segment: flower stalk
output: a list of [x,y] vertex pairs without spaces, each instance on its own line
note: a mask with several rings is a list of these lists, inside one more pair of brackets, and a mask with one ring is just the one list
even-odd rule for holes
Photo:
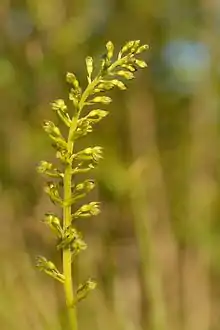
[[[43,127],[51,140],[52,144],[56,151],[56,157],[59,162],[58,168],[46,161],[41,161],[38,167],[38,172],[50,178],[45,188],[45,191],[52,202],[62,209],[62,218],[60,219],[56,214],[50,213],[46,213],[43,221],[52,231],[56,235],[57,241],[57,249],[62,251],[63,268],[61,273],[52,262],[41,256],[37,257],[37,266],[39,269],[63,284],[70,329],[73,330],[78,330],[76,307],[77,303],[85,298],[91,290],[95,289],[96,283],[90,278],[76,288],[73,271],[75,259],[79,253],[85,250],[87,246],[83,239],[82,235],[77,228],[77,223],[80,219],[98,215],[100,212],[100,204],[97,202],[91,202],[87,204],[81,205],[78,209],[74,209],[75,202],[80,200],[84,197],[94,188],[95,184],[92,180],[88,179],[78,184],[74,184],[74,177],[81,173],[88,173],[97,166],[102,158],[103,152],[102,147],[98,146],[90,146],[74,154],[75,141],[92,132],[95,124],[107,116],[108,111],[102,109],[96,108],[96,104],[107,105],[113,100],[108,96],[102,95],[117,86],[120,90],[126,90],[127,88],[123,80],[129,80],[134,78],[134,73],[139,68],[143,68],[147,66],[144,61],[136,58],[137,55],[148,49],[148,45],[141,45],[139,40],[127,42],[123,47],[114,61],[114,48],[113,43],[109,41],[106,45],[106,52],[102,58],[101,64],[96,75],[94,73],[95,68],[92,57],[86,57],[86,64],[88,85],[83,92],[78,80],[73,73],[67,73],[66,80],[70,87],[69,94],[69,98],[73,104],[73,115],[68,109],[64,100],[58,99],[52,103],[52,109],[56,114],[59,120],[63,122],[68,130],[68,134],[67,139],[61,132],[58,126],[50,121],[45,121]],[[86,115],[81,116],[87,107],[92,107]]]

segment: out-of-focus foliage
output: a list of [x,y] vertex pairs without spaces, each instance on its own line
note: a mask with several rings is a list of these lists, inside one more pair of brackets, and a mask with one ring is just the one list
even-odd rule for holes
[[42,181],[34,170],[38,160],[53,157],[49,144],[41,127],[42,120],[50,116],[50,103],[57,98],[66,98],[65,73],[75,71],[82,85],[86,84],[84,58],[90,56],[99,61],[103,45],[107,40],[112,40],[116,48],[128,40],[137,39],[151,46],[147,57],[148,69],[140,73],[137,81],[124,96],[116,90],[107,125],[100,125],[94,135],[83,138],[81,147],[101,143],[105,150],[105,157],[96,173],[99,188],[94,193],[94,199],[102,201],[102,213],[90,222],[81,222],[89,247],[80,261],[75,276],[83,280],[93,273],[99,285],[95,293],[79,306],[80,329],[213,330],[219,329],[220,309],[220,201],[220,160],[219,71],[219,26],[220,4],[215,0],[187,1],[156,0],[152,1],[80,0],[42,0],[14,1],[2,0],[0,6],[0,101],[0,198],[1,220],[0,262],[0,330],[24,329],[67,329],[63,297],[60,286],[35,271],[34,256],[40,251],[59,265],[59,260],[53,250],[54,238],[40,221],[46,210],[54,211],[42,190]]

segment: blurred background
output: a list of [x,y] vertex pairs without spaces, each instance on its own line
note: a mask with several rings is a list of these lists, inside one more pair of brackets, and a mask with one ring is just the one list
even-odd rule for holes
[[52,211],[51,203],[43,192],[43,180],[34,169],[39,161],[53,159],[54,151],[42,129],[42,120],[55,118],[49,103],[55,99],[68,97],[64,74],[69,70],[76,74],[85,86],[85,57],[89,55],[99,62],[108,40],[113,41],[117,51],[128,40],[138,39],[151,46],[145,57],[149,67],[138,73],[135,81],[130,81],[128,91],[110,93],[114,101],[108,108],[110,115],[102,121],[93,134],[84,139],[83,145],[102,145],[105,149],[105,157],[95,175],[98,183],[95,193],[89,196],[89,200],[99,199],[102,203],[102,213],[97,217],[83,221],[79,224],[89,248],[81,254],[75,267],[75,277],[79,283],[91,276],[97,280],[99,286],[85,301],[81,302],[78,309],[80,329],[114,330],[220,330],[220,114],[220,47],[219,43],[220,23],[220,2],[216,0],[120,0],[0,0],[0,183],[0,330],[62,330],[67,328],[62,286],[35,269],[35,256],[40,253],[61,267],[60,255],[56,251],[54,237],[41,221],[45,212]]

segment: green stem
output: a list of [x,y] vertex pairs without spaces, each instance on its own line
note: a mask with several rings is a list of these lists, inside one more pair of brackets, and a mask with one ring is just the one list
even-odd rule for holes
[[[71,330],[77,330],[78,326],[77,325],[77,321],[76,308],[74,304],[74,296],[73,285],[71,252],[70,248],[66,249],[63,249],[63,273],[65,277],[64,288],[66,300],[66,304],[68,309],[68,315],[70,327]],[[70,200],[72,192],[71,188],[72,182],[72,169],[71,165],[68,165],[65,170],[64,175],[64,200]],[[72,121],[72,124],[69,132],[68,143],[68,148],[69,154],[73,152],[74,143],[72,138],[76,129],[77,125],[78,116],[75,116]],[[70,226],[71,222],[71,205],[65,205],[63,209],[63,230]]]
[[[63,273],[65,277],[64,288],[66,300],[66,304],[68,309],[68,315],[70,327],[71,330],[78,330],[77,322],[76,305],[74,304],[75,300],[74,290],[73,286],[72,265],[72,259],[71,252],[70,248],[63,249]],[[74,135],[77,127],[77,123],[78,119],[87,99],[102,77],[103,76],[99,75],[90,83],[89,83],[82,96],[78,105],[78,109],[76,109],[76,112],[72,119],[72,123],[69,132],[67,144],[68,151],[70,155],[72,155],[74,146]],[[72,190],[71,188],[72,184],[72,168],[71,164],[66,166],[63,183],[64,183],[64,201],[71,200]],[[67,204],[63,208],[63,228],[64,230],[71,225],[71,205]],[[114,64],[110,66],[109,71],[111,71],[122,61],[120,60]]]
[[[63,273],[65,277],[64,288],[66,300],[66,304],[68,309],[68,315],[70,327],[71,330],[77,330],[78,328],[77,322],[76,305],[74,304],[75,298],[73,285],[72,266],[72,259],[71,252],[70,248],[66,249],[63,249]],[[82,96],[78,106],[78,110],[72,119],[72,123],[70,128],[68,137],[67,146],[69,154],[73,154],[74,142],[74,136],[77,126],[77,122],[80,114],[88,97],[100,79],[97,77],[88,85]],[[72,166],[67,164],[64,174],[64,201],[67,201],[71,199],[72,191],[71,187],[72,185]],[[63,228],[64,230],[71,225],[71,205],[68,204],[63,206]]]

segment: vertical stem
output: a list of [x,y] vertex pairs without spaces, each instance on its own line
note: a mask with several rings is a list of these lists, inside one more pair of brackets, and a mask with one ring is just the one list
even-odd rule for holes
[[[74,293],[73,286],[72,267],[71,252],[70,248],[65,248],[67,249],[63,249],[63,273],[65,277],[64,288],[66,300],[66,304],[68,309],[68,314],[70,329],[73,330],[77,330],[78,326],[77,325],[77,321],[76,308],[74,305]],[[72,183],[72,169],[71,165],[68,165],[65,170],[64,175],[64,201],[67,201],[71,199],[72,191],[71,187]],[[69,132],[68,143],[68,152],[72,155],[74,144],[74,138],[73,140],[74,135],[77,125],[78,116],[77,115],[73,118],[71,127]],[[64,230],[71,225],[71,205],[65,205],[63,209],[63,228]]]
[[[78,330],[77,321],[76,308],[74,305],[74,299],[75,301],[73,284],[71,252],[70,248],[65,248],[67,249],[63,249],[63,273],[65,277],[64,288],[66,300],[66,304],[68,309],[68,313],[70,328],[72,330]],[[74,135],[77,127],[77,123],[78,119],[87,99],[92,91],[98,83],[101,78],[102,77],[98,75],[92,82],[90,82],[82,95],[75,114],[72,119],[72,123],[69,132],[67,144],[67,148],[70,155],[72,155],[74,146]],[[64,201],[67,201],[71,199],[72,191],[72,166],[67,164],[64,174],[64,181],[63,179],[64,187]],[[63,208],[63,228],[64,230],[71,225],[71,206],[67,202]],[[113,69],[117,65],[111,65]],[[116,63],[118,64],[118,60]]]
[[[66,300],[66,304],[68,309],[68,313],[70,328],[72,330],[78,330],[77,321],[76,308],[74,305],[74,295],[73,282],[72,269],[71,252],[70,248],[63,250],[63,273],[65,277],[64,288]],[[82,96],[75,114],[72,119],[72,123],[69,131],[68,142],[67,140],[68,145],[67,146],[70,156],[73,152],[74,144],[74,136],[77,126],[77,122],[81,111],[88,96],[100,79],[97,77],[88,85]],[[64,201],[67,201],[71,199],[72,191],[71,187],[72,185],[72,165],[67,165],[64,174]],[[71,225],[71,205],[65,205],[63,209],[63,228],[64,230]]]

